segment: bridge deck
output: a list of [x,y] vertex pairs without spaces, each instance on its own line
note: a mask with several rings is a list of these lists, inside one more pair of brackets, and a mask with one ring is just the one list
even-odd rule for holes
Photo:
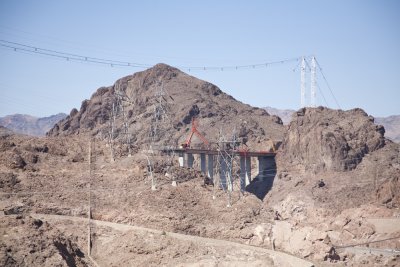
[[[174,148],[172,149],[162,149],[163,152],[174,151],[172,152],[179,153],[197,154],[218,155],[219,151],[217,150],[202,149],[192,148]],[[251,157],[275,157],[276,153],[277,152],[259,151],[240,151],[234,150],[236,151],[229,151],[236,155],[239,155]]]

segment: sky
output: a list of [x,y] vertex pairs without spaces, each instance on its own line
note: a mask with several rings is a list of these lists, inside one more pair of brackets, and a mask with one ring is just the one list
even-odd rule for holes
[[[269,106],[282,109],[300,109],[300,67],[297,61],[252,68],[200,70],[192,67],[217,67],[261,64],[314,55],[323,70],[317,72],[317,104],[346,110],[358,107],[376,117],[400,114],[400,1],[395,0],[311,1],[246,1],[208,0],[198,1],[180,0],[117,1],[71,0],[67,1],[39,0],[1,0],[0,5],[0,44],[12,42],[38,48],[98,58],[137,63],[149,66],[162,62],[180,68],[188,74],[215,84],[222,90],[242,102],[259,107]],[[81,62],[14,50],[0,45],[0,116],[18,113],[41,117],[63,112],[68,114],[72,108],[79,108],[83,100],[89,98],[99,87],[112,85],[117,79],[145,69],[147,67],[118,66]],[[310,89],[310,74],[307,73],[307,95]]]

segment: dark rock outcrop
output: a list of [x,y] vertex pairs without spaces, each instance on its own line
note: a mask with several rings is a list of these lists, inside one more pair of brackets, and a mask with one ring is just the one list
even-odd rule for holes
[[333,110],[322,107],[317,108],[304,108],[297,111],[288,127],[282,146],[283,153],[280,156],[280,160],[286,164],[302,165],[305,169],[316,173],[324,171],[345,171],[354,169],[362,160],[365,155],[381,148],[385,145],[384,127],[374,124],[374,119],[366,114],[362,109],[355,109],[347,111]]

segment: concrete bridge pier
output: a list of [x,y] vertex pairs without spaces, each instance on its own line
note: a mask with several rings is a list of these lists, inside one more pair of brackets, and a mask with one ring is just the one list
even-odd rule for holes
[[187,153],[187,166],[185,167],[193,168],[194,158],[193,154],[191,153]]
[[180,167],[184,167],[186,163],[185,160],[185,154],[182,152],[178,154],[179,158],[178,157],[179,165]]
[[260,182],[272,177],[276,171],[275,169],[276,169],[275,159],[272,157],[267,157],[259,156],[258,159],[259,174],[258,175]]
[[214,163],[214,155],[210,154],[208,154],[207,157],[208,160],[207,165],[207,175],[213,182],[214,183],[213,177]]
[[206,154],[202,153],[200,155],[200,168],[202,173],[205,174],[206,174]]
[[240,156],[240,187],[241,191],[245,191],[246,186],[250,184],[251,180],[251,157],[247,156]]
[[226,163],[225,161],[221,161],[220,166],[219,174],[220,178],[219,181],[220,179],[220,185],[218,186],[222,187],[223,190],[226,190],[227,186],[226,171],[226,167],[227,169]]

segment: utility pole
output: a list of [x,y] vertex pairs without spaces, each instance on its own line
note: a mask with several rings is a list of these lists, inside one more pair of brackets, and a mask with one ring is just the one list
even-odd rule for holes
[[89,172],[88,195],[88,245],[88,254],[90,257],[91,253],[92,244],[91,241],[91,190],[92,170],[92,138],[90,138],[89,143],[88,161],[89,163]]

